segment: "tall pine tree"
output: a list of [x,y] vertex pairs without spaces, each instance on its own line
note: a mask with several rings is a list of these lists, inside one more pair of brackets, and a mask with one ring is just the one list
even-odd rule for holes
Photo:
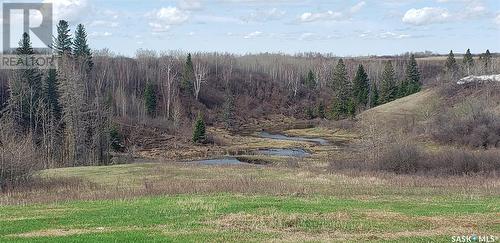
[[454,56],[454,54],[452,50],[451,50],[447,58],[447,60],[445,64],[445,70],[448,75],[453,79],[455,76],[458,70],[458,65]]
[[57,36],[58,37],[54,38],[54,42],[52,46],[52,48],[56,53],[57,55],[61,56],[64,54],[68,55],[72,54],[72,41],[68,22],[64,20],[60,20],[57,26]]
[[195,123],[192,140],[195,143],[202,143],[206,141],[206,132],[205,123],[201,114],[198,114],[198,116]]
[[348,80],[346,67],[342,59],[339,59],[338,63],[335,68],[334,73],[333,79],[333,83],[336,88],[335,93],[335,97],[332,106],[332,117],[337,120],[345,118],[349,115],[354,115],[355,111],[355,107],[352,98],[352,86],[349,80]]
[[412,54],[408,63],[405,72],[405,79],[406,87],[402,88],[400,92],[402,96],[406,96],[415,93],[419,92],[421,90],[420,73],[418,69],[418,65],[414,55]]
[[235,124],[235,114],[234,116],[235,110],[235,105],[234,96],[230,88],[228,86],[226,89],[225,97],[225,101],[223,107],[223,117],[226,129],[232,129]]
[[317,117],[322,118],[320,119],[324,119],[326,116],[325,111],[325,107],[323,103],[324,102],[320,102],[318,105],[317,110]]
[[362,106],[364,107],[366,106],[368,102],[369,88],[369,81],[368,76],[365,71],[364,67],[360,63],[357,70],[356,75],[353,81],[353,94],[356,105]]
[[384,104],[392,101],[396,99],[398,89],[396,83],[395,72],[391,61],[387,61],[386,65],[385,66],[380,85],[379,96],[379,104]]
[[53,119],[58,123],[61,118],[62,109],[60,102],[59,83],[57,79],[57,73],[55,69],[50,69],[46,78],[44,88],[44,97],[47,109],[48,109]]
[[[36,135],[40,128],[39,123],[40,114],[38,114],[42,96],[42,77],[38,68],[34,66],[28,66],[27,68],[16,71],[15,77],[11,81],[10,89],[11,91],[11,98],[8,105],[11,105],[13,117],[19,128],[25,131],[31,131],[34,136]],[[19,43],[19,47],[16,49],[16,53],[21,60],[29,59],[35,54],[31,42],[30,37],[27,33],[23,33],[22,39]]]
[[306,78],[305,83],[306,88],[310,91],[315,89],[316,87],[316,79],[314,74],[312,70],[309,70],[308,74]]
[[150,117],[154,117],[156,113],[157,101],[157,97],[155,85],[150,82],[147,83],[144,93],[144,96],[146,112]]
[[489,50],[489,48],[483,55],[482,61],[483,61],[484,72],[487,74],[491,73],[490,72],[491,62],[492,56]]
[[472,55],[469,48],[468,50],[467,48],[466,54],[465,54],[463,59],[463,63],[468,75],[471,75],[471,72],[474,65],[474,60]]
[[85,28],[82,24],[79,24],[76,29],[75,31],[75,35],[73,43],[73,56],[79,60],[87,65],[87,71],[91,70],[93,66],[92,55],[91,51],[87,42],[87,36]]
[[192,93],[194,80],[195,80],[194,68],[190,52],[187,57],[186,62],[184,66],[184,70],[181,83],[181,87],[180,87],[184,94],[187,94]]

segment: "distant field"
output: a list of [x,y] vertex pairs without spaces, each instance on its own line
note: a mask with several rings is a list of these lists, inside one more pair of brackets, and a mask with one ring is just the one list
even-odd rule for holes
[[[25,242],[92,242],[113,241],[122,242],[145,241],[207,241],[211,242],[230,241],[306,241],[343,240],[360,241],[365,240],[402,242],[415,241],[425,242],[432,241],[449,242],[452,235],[483,234],[500,235],[500,197],[494,181],[486,182],[479,178],[424,179],[417,177],[371,176],[355,173],[351,175],[316,173],[305,170],[250,166],[236,166],[220,167],[159,164],[134,164],[117,166],[69,168],[45,171],[44,176],[52,178],[75,177],[93,182],[95,187],[91,191],[84,186],[37,193],[33,192],[30,197],[43,199],[52,193],[53,199],[67,200],[70,194],[92,197],[111,197],[131,198],[32,204],[28,206],[1,206],[0,211],[0,241]],[[28,198],[27,193],[17,197]],[[202,190],[202,184],[206,185],[207,191]]]

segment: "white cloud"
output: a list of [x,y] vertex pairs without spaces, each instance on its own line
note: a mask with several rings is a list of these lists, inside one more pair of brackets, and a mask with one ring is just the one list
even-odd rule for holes
[[495,23],[500,26],[500,14],[497,14],[497,15],[494,20]]
[[366,5],[366,1],[362,1],[347,9],[343,11],[331,11],[331,10],[324,12],[315,12],[317,13],[310,12],[306,12],[300,15],[298,19],[300,22],[304,22],[327,21],[339,21],[348,19],[352,17],[352,15],[358,12]]
[[281,19],[286,13],[286,11],[277,9],[278,8],[271,8],[273,9],[264,10],[260,10],[250,13],[250,15],[242,18],[243,20],[248,21],[264,22],[269,21]]
[[300,35],[299,40],[310,40],[315,39],[316,35],[313,33],[304,33]]
[[469,0],[467,4],[465,5],[464,10],[464,11],[459,13],[457,17],[464,19],[469,18],[473,18],[485,16],[488,12],[488,10],[484,4],[481,1]]
[[169,30],[170,30],[170,25],[164,25],[159,23],[153,22],[149,22],[151,23],[148,23],[150,27],[151,27],[153,32],[165,32]]
[[379,38],[384,39],[402,39],[411,37],[410,35],[406,34],[399,34],[392,32],[383,32],[378,35]]
[[189,19],[189,13],[181,10],[175,7],[168,7],[166,8],[162,8],[155,12],[154,16],[158,21],[168,25],[174,25],[181,24],[185,22]]
[[86,14],[87,16],[91,8],[91,7],[87,0],[44,0],[43,3],[52,3],[53,5],[54,22],[58,22],[60,20],[66,20],[71,23],[72,22],[76,22],[82,19]]
[[199,0],[180,0],[178,3],[179,8],[185,10],[199,10],[203,8],[202,2]]
[[302,22],[311,22],[325,20],[340,20],[344,18],[344,14],[340,12],[328,11],[326,12],[316,13],[306,12],[301,15],[300,14],[299,20]]
[[251,39],[262,36],[263,32],[259,31],[256,31],[245,35],[243,38],[246,39]]
[[315,41],[328,40],[334,38],[341,38],[341,36],[335,35],[323,35],[315,33],[307,32],[300,34],[297,39],[301,41]]
[[102,27],[115,28],[119,26],[119,23],[117,22],[102,20],[94,20],[87,25],[90,27]]
[[392,32],[393,31],[383,31],[378,33],[376,32],[369,31],[365,31],[358,35],[359,38],[368,39],[400,39],[413,38],[416,37],[408,34]]
[[454,11],[451,11],[446,8],[429,7],[425,7],[420,9],[411,9],[407,11],[403,18],[403,22],[408,24],[419,25],[425,25],[437,23],[442,23],[452,21],[461,21],[473,19],[477,18],[481,18],[492,15],[482,0],[437,0],[438,3],[449,4],[458,4],[458,10]]
[[350,12],[353,14],[359,12],[366,4],[366,2],[364,1],[362,1],[360,2],[355,5],[351,7]]
[[405,23],[415,25],[423,25],[446,22],[451,19],[451,15],[447,9],[439,8],[427,7],[423,7],[425,8],[417,9],[414,8],[407,11],[404,16],[402,20]]
[[188,11],[185,11],[175,7],[163,7],[159,9],[151,12],[145,15],[153,20],[149,24],[153,32],[164,32],[170,29],[172,25],[179,25],[184,23],[189,20],[190,15]]
[[89,35],[92,37],[109,37],[113,35],[111,32],[107,32],[108,31],[104,32],[93,32]]

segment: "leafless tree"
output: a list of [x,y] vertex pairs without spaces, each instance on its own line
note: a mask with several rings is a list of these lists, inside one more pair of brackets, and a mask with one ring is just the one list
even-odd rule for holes
[[195,99],[197,100],[199,99],[199,95],[203,82],[204,84],[207,80],[208,75],[209,71],[208,64],[206,63],[202,60],[199,59],[195,61],[194,68],[195,75],[194,90]]
[[160,65],[160,75],[159,80],[161,80],[162,86],[161,84],[163,100],[163,104],[165,111],[165,115],[168,120],[171,116],[171,111],[172,101],[175,94],[176,82],[179,73],[175,63],[179,61],[173,56],[169,55],[163,57]]

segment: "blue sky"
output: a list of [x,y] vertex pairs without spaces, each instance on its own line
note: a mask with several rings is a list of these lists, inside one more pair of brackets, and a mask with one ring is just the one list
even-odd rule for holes
[[91,47],[95,49],[107,48],[116,53],[131,56],[139,49],[199,51],[219,51],[235,53],[276,52],[294,53],[299,52],[320,52],[346,56],[377,54],[378,55],[430,50],[436,52],[445,53],[452,49],[458,52],[464,52],[468,47],[474,52],[482,52],[488,48],[495,52],[500,52],[500,0],[343,0],[174,0],[139,1],[133,0],[53,0],[56,18],[65,18],[72,24],[83,23],[87,26]]

